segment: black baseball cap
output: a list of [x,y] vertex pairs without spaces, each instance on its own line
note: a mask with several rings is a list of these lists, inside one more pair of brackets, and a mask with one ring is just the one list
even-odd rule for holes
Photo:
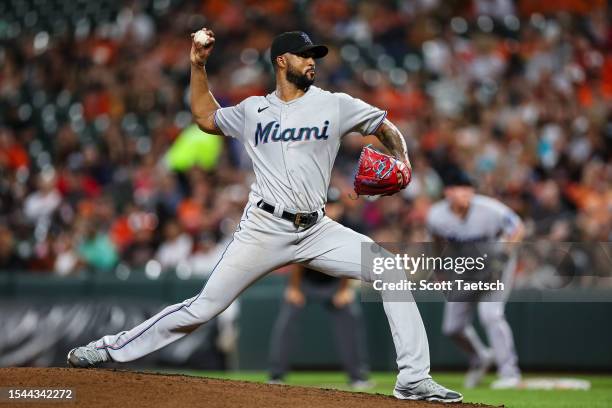
[[323,45],[315,45],[311,40],[307,34],[301,31],[293,31],[289,32],[285,32],[275,37],[272,43],[271,48],[270,57],[273,64],[276,59],[276,57],[288,52],[290,53],[297,54],[308,51],[312,53],[314,58],[321,58],[327,55],[328,51],[327,47]]
[[442,171],[441,177],[445,187],[453,187],[458,186],[471,187],[475,187],[475,184],[471,177],[463,170],[459,166],[451,164]]

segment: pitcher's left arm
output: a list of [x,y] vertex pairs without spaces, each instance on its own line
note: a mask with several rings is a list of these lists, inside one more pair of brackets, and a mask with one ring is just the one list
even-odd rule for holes
[[411,164],[408,155],[407,148],[404,137],[394,124],[387,119],[384,119],[383,121],[373,134],[377,137],[389,152],[393,156],[405,163],[408,168],[412,170]]

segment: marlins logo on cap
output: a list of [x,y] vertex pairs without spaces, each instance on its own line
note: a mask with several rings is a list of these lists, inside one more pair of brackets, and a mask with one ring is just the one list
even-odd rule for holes
[[271,60],[273,64],[277,57],[285,53],[299,54],[307,51],[311,53],[314,58],[321,58],[328,54],[328,48],[323,45],[315,45],[306,33],[301,31],[293,31],[289,32],[285,32],[275,37],[272,43],[270,54]]

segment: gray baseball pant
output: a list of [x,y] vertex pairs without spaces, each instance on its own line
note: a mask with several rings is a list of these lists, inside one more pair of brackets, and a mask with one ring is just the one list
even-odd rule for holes
[[[292,223],[268,213],[251,204],[245,208],[242,219],[233,237],[201,292],[195,296],[177,304],[167,307],[156,315],[130,330],[113,335],[107,335],[96,341],[96,347],[107,351],[112,360],[120,362],[133,361],[165,346],[187,335],[225,310],[236,297],[257,280],[271,271],[290,263],[301,263],[308,267],[333,276],[372,281],[375,276],[361,276],[361,243],[373,241],[369,238],[345,227],[325,216],[313,226],[305,230],[301,228],[297,229]],[[403,302],[389,301],[387,292],[382,291],[384,309],[388,319],[397,355],[398,374],[397,386],[401,388],[429,377],[430,360],[428,342],[424,326],[416,304],[411,298]]]

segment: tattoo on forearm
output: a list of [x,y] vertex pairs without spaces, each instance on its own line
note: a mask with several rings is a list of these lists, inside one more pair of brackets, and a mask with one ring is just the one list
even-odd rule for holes
[[375,134],[388,151],[394,156],[400,160],[408,162],[408,157],[406,143],[401,133],[393,123],[385,119],[381,125],[375,133]]

